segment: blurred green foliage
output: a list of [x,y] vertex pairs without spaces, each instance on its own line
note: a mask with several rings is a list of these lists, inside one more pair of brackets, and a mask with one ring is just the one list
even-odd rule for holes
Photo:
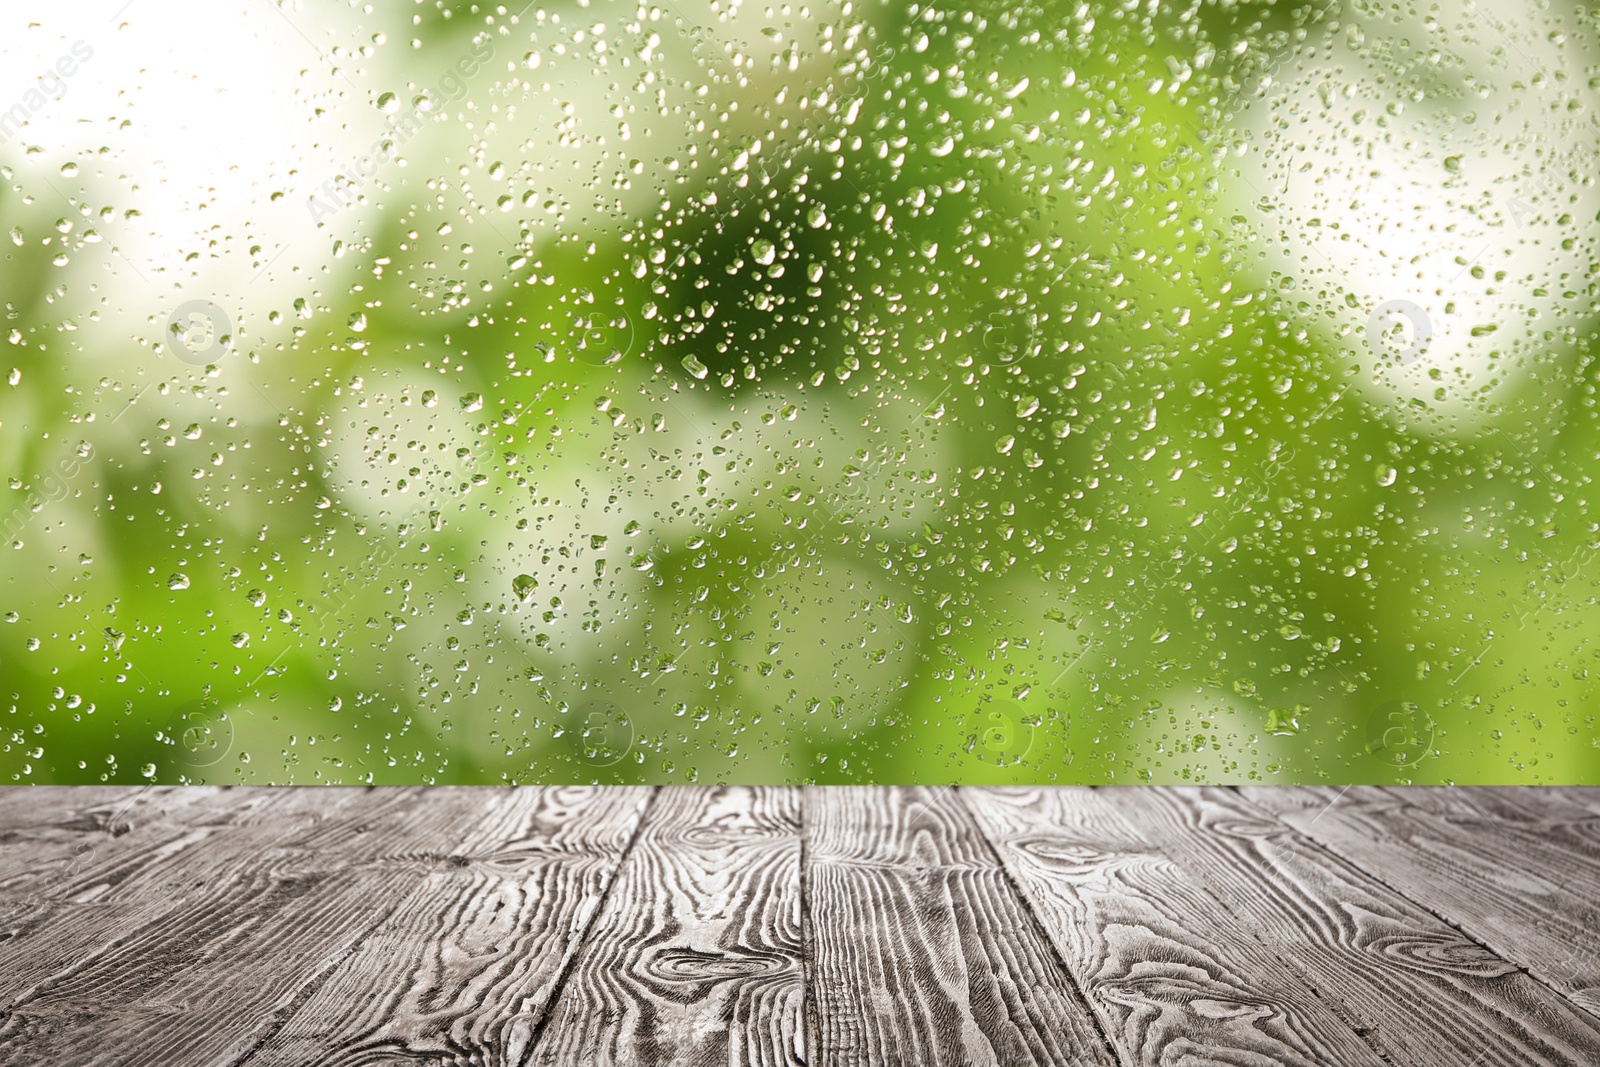
[[[97,281],[138,198],[88,152],[75,178],[23,158],[6,169],[4,301],[13,383],[0,392],[0,446],[11,478],[0,643],[0,772],[6,782],[1172,782],[1574,782],[1600,779],[1595,723],[1596,528],[1586,497],[1599,448],[1594,402],[1592,282],[1569,279],[1570,333],[1546,336],[1488,395],[1468,395],[1426,362],[1409,373],[1438,387],[1407,394],[1360,334],[1331,325],[1347,294],[1294,287],[1258,253],[1259,198],[1235,166],[1252,138],[1239,109],[1277,62],[1320,33],[1386,32],[1383,11],[1309,4],[898,5],[694,22],[677,9],[558,4],[509,19],[472,4],[376,18],[417,47],[354,70],[353,112],[397,91],[403,108],[486,40],[496,56],[359,195],[320,226],[298,297],[215,297],[233,321],[232,349],[211,367],[185,364],[163,332],[171,305],[213,295],[201,266],[145,307]],[[304,205],[324,175],[308,163],[283,199]],[[107,204],[106,242],[79,240]],[[215,251],[267,264],[274,247]]]

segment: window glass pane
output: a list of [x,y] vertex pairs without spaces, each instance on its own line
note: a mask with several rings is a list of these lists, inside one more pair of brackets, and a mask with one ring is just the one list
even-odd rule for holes
[[192,5],[116,1],[14,5],[0,69],[3,260],[0,775],[6,781],[1474,781],[1572,780],[1595,775],[1596,524],[1588,498],[1600,445],[1593,382],[1600,49],[1590,8],[1513,0],[1233,3],[426,3],[362,5],[310,0]]

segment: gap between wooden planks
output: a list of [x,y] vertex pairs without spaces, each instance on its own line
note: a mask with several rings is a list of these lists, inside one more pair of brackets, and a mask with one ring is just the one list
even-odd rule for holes
[[0,789],[0,1064],[527,1064],[949,1065],[1253,1064],[1600,1064],[1595,901],[1600,898],[1600,790],[553,787],[489,789]]

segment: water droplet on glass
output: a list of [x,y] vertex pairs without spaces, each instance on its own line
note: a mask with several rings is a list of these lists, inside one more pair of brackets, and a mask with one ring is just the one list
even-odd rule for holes
[[1283,736],[1291,736],[1297,734],[1300,728],[1299,723],[1294,713],[1281,707],[1275,707],[1270,710],[1266,727],[1267,733]]

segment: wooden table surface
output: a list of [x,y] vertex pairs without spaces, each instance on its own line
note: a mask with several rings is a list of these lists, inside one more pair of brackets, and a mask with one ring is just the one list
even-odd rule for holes
[[15,788],[0,790],[0,1064],[299,1065],[905,1065],[1320,1065],[1600,1065],[1600,789],[1158,788],[551,788]]

